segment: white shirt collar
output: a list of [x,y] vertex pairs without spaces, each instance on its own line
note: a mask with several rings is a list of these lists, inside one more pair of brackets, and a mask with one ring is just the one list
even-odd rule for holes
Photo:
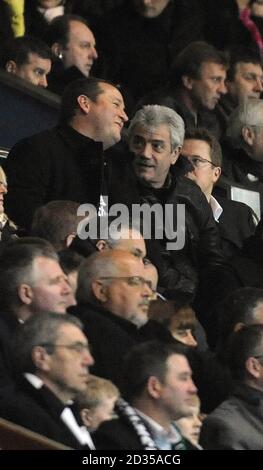
[[38,389],[42,388],[43,384],[43,381],[38,377],[34,374],[30,373],[24,373],[24,376],[30,383],[34,388]]
[[165,430],[162,426],[150,417],[139,410],[135,408],[134,407],[135,410],[138,414],[149,426],[154,436],[155,440],[159,438],[165,438],[169,444],[177,443],[181,438],[181,436],[175,427],[171,425],[169,429],[169,431]]
[[223,211],[223,209],[216,199],[211,195],[210,200],[210,206],[212,210],[213,214],[213,216],[216,222],[219,222],[219,219]]

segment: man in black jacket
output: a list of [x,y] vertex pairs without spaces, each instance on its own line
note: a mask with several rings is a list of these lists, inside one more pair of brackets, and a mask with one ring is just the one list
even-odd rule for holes
[[17,143],[10,152],[7,161],[6,170],[9,186],[9,191],[7,199],[7,211],[11,218],[21,226],[29,228],[36,208],[52,200],[70,200],[80,202],[92,203],[97,207],[100,201],[100,196],[108,193],[108,173],[103,151],[112,146],[120,140],[122,127],[127,118],[121,93],[115,86],[101,79],[89,78],[78,80],[69,85],[63,96],[61,108],[61,116],[59,126],[23,140]]
[[[134,155],[133,165],[137,180],[136,189],[141,201],[154,208],[157,203],[163,217],[156,215],[152,229],[159,228],[160,240],[155,239],[155,235],[151,233],[152,239],[148,241],[147,254],[159,270],[159,284],[166,290],[180,288],[187,291],[194,292],[197,286],[197,273],[222,266],[223,259],[219,245],[219,235],[208,202],[198,187],[188,179],[180,175],[181,168],[178,160],[184,137],[184,126],[182,118],[172,109],[156,105],[148,105],[138,111],[132,120],[129,129],[129,142],[130,148]],[[177,230],[172,237],[171,230]],[[171,208],[171,213],[167,210]]]

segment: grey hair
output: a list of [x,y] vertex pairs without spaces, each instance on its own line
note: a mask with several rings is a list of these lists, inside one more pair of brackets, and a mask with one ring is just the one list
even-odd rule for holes
[[227,130],[227,136],[231,143],[234,148],[242,148],[247,144],[243,141],[242,132],[243,127],[251,127],[261,125],[263,125],[262,117],[263,115],[263,100],[259,99],[247,99],[236,108],[231,114],[229,118]]
[[155,105],[146,105],[137,111],[135,115],[131,121],[128,130],[128,140],[129,142],[134,132],[134,128],[137,126],[148,129],[149,127],[154,130],[161,125],[165,125],[169,126],[171,142],[172,150],[174,150],[179,146],[183,145],[185,130],[184,122],[180,115],[170,108],[165,106]]
[[41,239],[29,237],[28,240],[20,239],[5,248],[1,254],[0,259],[0,302],[2,308],[14,309],[20,305],[21,301],[18,294],[18,289],[21,284],[25,283],[31,286],[35,285],[37,273],[35,267],[35,260],[39,257],[43,257],[54,260],[58,262],[58,257],[50,243]]
[[76,298],[78,303],[85,303],[89,301],[94,301],[94,296],[92,290],[92,282],[102,277],[107,276],[113,276],[117,275],[119,270],[112,257],[112,251],[105,251],[103,252],[97,252],[88,257],[83,263],[80,268],[78,276],[78,285],[76,294]]
[[32,317],[24,323],[18,331],[15,338],[16,367],[22,372],[34,372],[37,368],[32,359],[32,350],[37,346],[46,346],[47,352],[52,353],[54,348],[52,346],[56,343],[59,333],[61,327],[66,324],[74,325],[83,331],[83,325],[79,319],[69,314],[45,313],[43,314],[39,314]]

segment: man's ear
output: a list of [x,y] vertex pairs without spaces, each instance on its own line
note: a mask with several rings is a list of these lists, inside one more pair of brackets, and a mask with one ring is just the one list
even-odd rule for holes
[[152,398],[159,399],[161,394],[162,389],[162,385],[160,381],[157,377],[153,376],[150,376],[147,383],[147,389],[148,393]]
[[92,427],[93,418],[91,410],[88,408],[83,408],[80,412],[81,420],[82,418],[82,423],[88,428]]
[[50,365],[49,367],[50,361],[50,356],[47,352],[45,348],[42,346],[35,346],[32,350],[31,357],[32,355],[32,360],[38,370],[45,371],[49,371],[50,369]]
[[213,183],[216,183],[218,180],[221,174],[221,168],[219,167],[214,167],[213,170],[214,170],[213,177]]
[[107,293],[107,286],[102,282],[98,280],[94,280],[91,284],[91,287],[93,294],[97,300],[98,300],[103,303],[104,303],[108,300]]
[[82,94],[77,97],[77,101],[81,110],[87,115],[90,110],[90,100],[86,95]]
[[18,296],[23,304],[28,305],[29,305],[32,303],[33,295],[32,287],[27,284],[21,284],[18,288]]
[[185,75],[184,74],[181,78],[183,86],[187,89],[190,90],[192,90],[194,81],[195,80],[190,77]]
[[260,377],[262,365],[260,363],[257,358],[253,357],[249,357],[246,361],[245,366],[246,364],[246,369],[249,373],[251,375],[255,378],[257,379]]
[[70,246],[76,236],[76,233],[72,233],[67,236],[65,241],[67,249]]
[[174,150],[173,151],[171,155],[171,165],[174,165],[178,159],[179,155],[180,155],[181,149],[183,147],[179,146]]
[[15,75],[17,73],[17,69],[18,69],[17,65],[14,60],[10,60],[6,63],[5,68],[8,73],[11,73]]
[[96,243],[96,247],[98,251],[103,251],[109,248],[109,246],[106,240],[100,240]]
[[255,133],[252,127],[244,126],[241,131],[242,136],[244,140],[247,145],[252,146],[254,142],[255,134]]

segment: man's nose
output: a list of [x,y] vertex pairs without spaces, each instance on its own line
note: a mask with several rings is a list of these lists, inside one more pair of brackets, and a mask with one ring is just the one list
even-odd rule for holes
[[39,86],[46,88],[48,86],[47,79],[46,75],[44,75],[44,77],[43,75],[39,81]]
[[124,110],[121,110],[120,115],[120,116],[123,121],[123,122],[127,122],[128,121],[128,117]]
[[142,148],[140,152],[140,154],[144,157],[148,159],[151,159],[152,157],[152,147],[150,143],[145,143],[145,144]]
[[95,46],[91,48],[90,53],[90,54],[94,61],[95,60],[98,58],[98,53],[95,47]]
[[227,89],[226,86],[225,81],[222,81],[218,86],[218,92],[221,94],[225,94],[227,93]]
[[257,77],[255,85],[255,91],[262,92],[263,90],[263,82],[262,78],[258,77]]
[[85,365],[90,366],[94,365],[95,362],[93,357],[90,351],[88,349],[86,350],[85,350],[83,354],[84,354],[84,359],[83,357],[85,364]]

